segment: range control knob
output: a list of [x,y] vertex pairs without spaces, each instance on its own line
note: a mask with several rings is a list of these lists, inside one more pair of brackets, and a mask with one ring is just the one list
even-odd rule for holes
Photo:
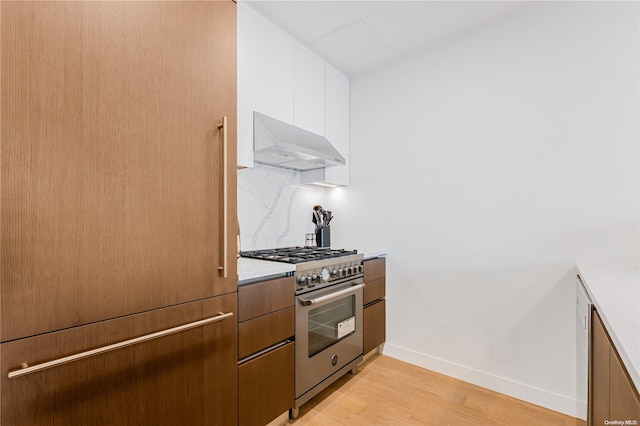
[[342,269],[342,276],[344,277],[349,275],[348,268],[346,268],[346,267]]
[[359,265],[358,268],[358,273],[363,273],[363,265]]
[[331,274],[328,268],[324,267],[321,271],[320,278],[322,281],[327,282],[330,278]]
[[336,269],[333,269],[331,272],[331,276],[334,277],[339,277],[340,275],[340,271]]
[[355,272],[354,271],[352,267],[350,265],[348,268],[348,274],[351,275]]
[[319,275],[315,274],[314,273],[311,277],[311,282],[319,282]]
[[308,277],[304,276],[299,276],[298,279],[298,283],[300,286],[304,286],[307,285],[307,281]]

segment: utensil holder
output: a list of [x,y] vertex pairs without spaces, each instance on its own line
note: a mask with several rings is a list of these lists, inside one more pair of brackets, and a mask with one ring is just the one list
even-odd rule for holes
[[316,241],[317,247],[330,247],[330,227],[323,227],[316,231]]

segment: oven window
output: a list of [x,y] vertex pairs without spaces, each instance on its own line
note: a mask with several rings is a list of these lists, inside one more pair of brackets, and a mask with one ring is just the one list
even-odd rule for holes
[[308,356],[311,357],[343,339],[355,333],[355,295],[352,295],[311,310],[308,316]]

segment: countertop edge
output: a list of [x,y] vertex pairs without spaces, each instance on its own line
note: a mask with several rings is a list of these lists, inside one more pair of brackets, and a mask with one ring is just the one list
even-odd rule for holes
[[368,260],[377,258],[386,257],[388,253],[384,250],[367,250],[360,252],[364,254],[364,256],[363,260]]

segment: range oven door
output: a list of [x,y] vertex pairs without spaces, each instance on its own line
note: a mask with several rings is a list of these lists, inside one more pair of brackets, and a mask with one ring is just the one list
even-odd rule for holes
[[295,389],[296,399],[358,357],[363,354],[363,282],[361,277],[347,282],[301,295],[296,297],[296,362]]

